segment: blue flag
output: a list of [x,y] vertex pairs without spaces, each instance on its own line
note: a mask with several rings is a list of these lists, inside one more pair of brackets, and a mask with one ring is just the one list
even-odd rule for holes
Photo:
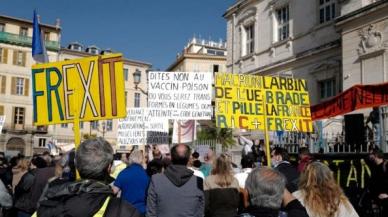
[[32,48],[32,55],[33,59],[37,62],[43,63],[48,62],[48,58],[45,46],[44,40],[42,37],[41,31],[37,15],[35,10],[34,9],[33,25],[33,29]]

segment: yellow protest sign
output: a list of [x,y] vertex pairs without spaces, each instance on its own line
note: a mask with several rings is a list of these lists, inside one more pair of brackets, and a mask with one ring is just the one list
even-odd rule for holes
[[58,62],[34,65],[32,69],[33,116],[35,125],[43,125],[74,122],[75,120],[88,121],[126,117],[122,54],[111,54],[111,55],[97,56],[89,57]]
[[218,127],[225,128],[237,128],[259,130],[264,130],[265,125],[267,125],[267,130],[272,131],[281,131],[312,132],[312,124],[310,110],[310,104],[306,80],[280,77],[269,77],[241,74],[217,73],[215,78],[216,116],[216,122]]

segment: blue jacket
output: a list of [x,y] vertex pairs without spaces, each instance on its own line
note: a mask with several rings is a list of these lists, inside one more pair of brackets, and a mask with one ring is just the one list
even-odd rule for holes
[[141,165],[134,163],[123,170],[119,174],[117,178],[114,183],[115,186],[121,189],[121,197],[137,208],[140,213],[144,214],[146,210],[146,196],[149,183],[149,178],[144,169]]

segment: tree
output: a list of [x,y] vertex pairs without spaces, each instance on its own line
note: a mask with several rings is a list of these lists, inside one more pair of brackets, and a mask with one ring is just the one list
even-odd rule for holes
[[211,139],[217,140],[217,142],[223,146],[223,147],[228,148],[236,144],[236,141],[233,135],[233,129],[221,128],[217,128],[215,123],[214,120],[213,121],[209,121],[205,123],[202,123],[206,126],[203,126],[201,130],[197,135],[199,140],[213,140]]

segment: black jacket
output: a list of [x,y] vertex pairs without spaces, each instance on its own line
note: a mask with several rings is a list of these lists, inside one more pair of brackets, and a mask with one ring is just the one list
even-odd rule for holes
[[296,168],[288,162],[286,161],[282,161],[275,169],[277,170],[285,176],[287,180],[286,187],[289,192],[292,193],[298,190],[299,174]]
[[239,201],[240,197],[239,192],[239,185],[237,179],[233,178],[232,183],[228,186],[222,187],[217,184],[217,175],[211,175],[206,178],[204,186],[205,192],[205,217],[236,217],[239,206]]
[[36,172],[36,168],[24,174],[18,184],[15,188],[14,198],[15,204],[14,206],[19,210],[21,210],[28,213],[33,213],[35,210],[36,206],[37,205],[32,202],[32,194],[31,190],[34,182]]
[[[279,209],[275,209],[260,207],[249,207],[246,211],[246,213],[240,215],[240,217],[279,217],[279,213],[280,211]],[[284,210],[287,214],[288,217],[309,217],[306,210],[297,199],[294,199],[294,200],[287,204],[287,205],[284,209]]]
[[126,201],[113,197],[113,192],[110,186],[104,183],[92,180],[84,180],[76,182],[69,182],[57,179],[51,182],[50,182],[47,189],[42,196],[39,203],[39,207],[37,211],[37,217],[63,217],[67,216],[78,217],[91,217],[100,210],[108,196],[111,198],[105,212],[104,217],[140,217],[140,215],[136,209]]

